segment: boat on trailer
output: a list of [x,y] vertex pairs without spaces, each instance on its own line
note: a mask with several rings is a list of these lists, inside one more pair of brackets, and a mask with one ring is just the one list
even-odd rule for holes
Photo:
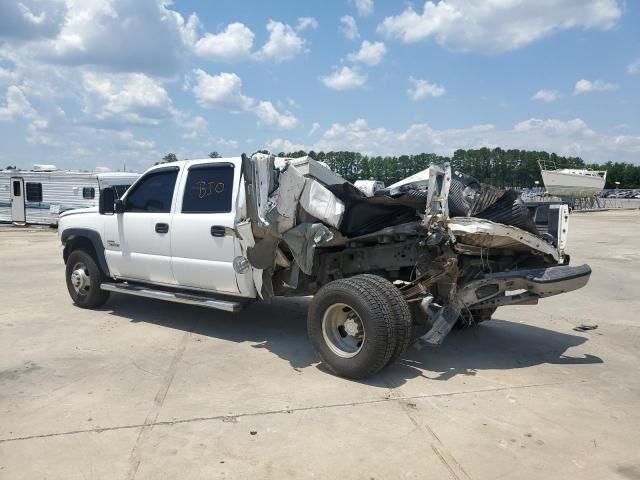
[[80,208],[97,207],[101,192],[106,187],[112,187],[120,196],[139,177],[139,173],[127,172],[86,172],[58,170],[54,165],[34,165],[33,170],[22,170],[13,168],[0,170],[0,222],[9,222],[20,225],[35,224],[57,226],[59,214],[65,211]]
[[564,168],[557,168],[554,162],[547,161],[539,161],[543,182],[547,193],[552,196],[563,198],[584,198],[596,196],[602,191],[605,186],[607,171],[597,171],[586,169]]

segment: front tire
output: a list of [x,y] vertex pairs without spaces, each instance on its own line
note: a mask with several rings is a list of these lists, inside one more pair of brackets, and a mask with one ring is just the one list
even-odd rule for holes
[[93,257],[87,252],[83,250],[74,250],[68,257],[66,265],[66,282],[69,293],[74,303],[79,307],[89,309],[98,307],[104,304],[109,298],[109,292],[101,290],[100,285],[104,281],[105,277]]
[[336,280],[322,287],[314,297],[309,308],[307,324],[309,338],[321,361],[333,374],[352,379],[361,379],[378,372],[388,363],[396,349],[396,331],[391,307],[386,295],[386,290],[362,275],[349,278]]

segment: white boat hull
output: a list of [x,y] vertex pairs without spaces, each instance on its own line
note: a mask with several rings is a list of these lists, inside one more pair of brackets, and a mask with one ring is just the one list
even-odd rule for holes
[[541,173],[546,191],[551,195],[561,197],[568,197],[579,198],[590,197],[598,194],[603,190],[605,183],[605,177],[590,175],[582,175],[557,171],[542,170]]

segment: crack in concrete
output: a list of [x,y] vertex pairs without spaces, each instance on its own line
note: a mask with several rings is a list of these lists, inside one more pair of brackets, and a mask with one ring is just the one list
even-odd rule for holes
[[134,480],[141,462],[141,446],[144,442],[149,432],[157,423],[157,419],[164,402],[169,389],[175,376],[179,363],[183,356],[190,336],[191,326],[188,331],[184,334],[178,347],[165,374],[162,382],[154,399],[153,405],[146,417],[129,457],[129,463],[130,467],[127,476],[127,480]]
[[[434,453],[449,473],[449,476],[454,480],[462,480],[456,472],[454,468],[455,467],[470,480],[469,476],[454,456],[448,451],[443,443],[433,429],[429,425],[426,420],[422,419],[422,422],[415,418],[414,414],[410,409],[408,405],[408,400],[404,400],[399,402],[400,407],[405,414],[414,426],[416,430],[426,437]],[[391,391],[388,393],[394,397],[389,397],[401,399],[401,395],[395,395],[400,392],[400,388],[394,389],[390,387]],[[387,373],[382,372],[381,376],[387,385],[391,383],[386,380]],[[433,443],[434,438],[439,445],[443,452]]]
[[561,385],[568,385],[590,383],[585,380],[574,382],[554,382],[514,386],[510,386],[454,392],[438,393],[393,397],[359,401],[310,406],[306,407],[287,408],[257,412],[251,412],[228,415],[222,415],[203,417],[195,417],[183,419],[162,421],[155,421],[151,423],[144,423],[106,427],[98,427],[87,429],[81,429],[62,432],[58,432],[0,439],[0,443],[31,440],[88,433],[98,433],[139,428],[144,427],[169,426],[206,421],[230,421],[229,419],[283,414],[335,408],[353,407],[390,402],[398,402],[428,398],[448,397],[473,394],[525,389]]

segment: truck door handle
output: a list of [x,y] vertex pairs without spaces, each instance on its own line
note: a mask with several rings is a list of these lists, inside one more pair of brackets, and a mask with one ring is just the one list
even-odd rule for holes
[[155,226],[155,231],[158,233],[165,234],[163,233],[168,233],[169,229],[169,225],[166,223],[157,223]]
[[224,237],[225,235],[225,227],[223,226],[212,226],[210,231],[212,236],[217,237]]

